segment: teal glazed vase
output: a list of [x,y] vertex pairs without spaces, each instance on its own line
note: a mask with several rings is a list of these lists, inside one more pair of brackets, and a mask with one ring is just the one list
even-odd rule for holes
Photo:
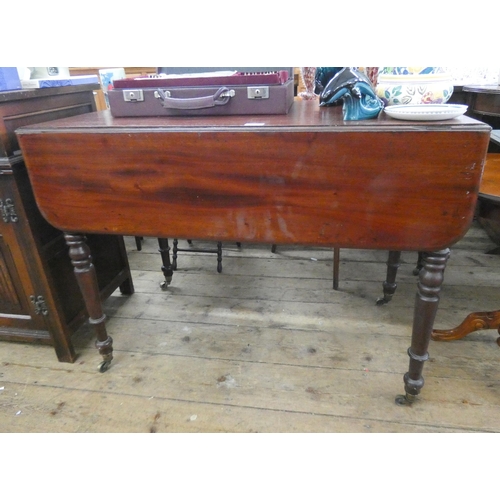
[[453,84],[451,76],[444,71],[442,67],[383,67],[379,68],[378,81],[376,88],[376,95],[383,101],[385,105],[424,104],[442,104],[447,102],[450,98],[453,92]]
[[344,67],[328,81],[322,90],[319,98],[320,106],[333,106],[341,102],[344,120],[362,120],[376,118],[383,108],[383,102],[377,97],[369,79],[366,75],[355,68]]

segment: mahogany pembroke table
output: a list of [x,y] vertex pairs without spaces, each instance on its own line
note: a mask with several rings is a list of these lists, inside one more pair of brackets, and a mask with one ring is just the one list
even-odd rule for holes
[[47,221],[64,231],[69,252],[97,337],[96,346],[104,360],[99,369],[105,372],[112,358],[112,340],[107,333],[90,253],[84,234],[91,233],[228,241],[423,252],[423,267],[418,278],[408,372],[404,376],[405,395],[395,398],[399,404],[411,403],[424,385],[422,373],[436,313],[449,247],[466,233],[473,218],[491,127],[466,116],[444,121],[403,121],[391,119],[383,111],[377,119],[345,122],[340,107],[320,108],[315,101],[295,101],[288,115],[148,118],[113,118],[108,110],[25,127],[17,131],[38,206]]

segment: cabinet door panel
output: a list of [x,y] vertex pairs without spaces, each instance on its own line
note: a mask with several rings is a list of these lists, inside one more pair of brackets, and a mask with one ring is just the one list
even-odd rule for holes
[[0,333],[14,339],[19,336],[23,336],[30,332],[27,337],[44,341],[48,341],[50,336],[47,330],[45,319],[42,314],[35,314],[35,305],[30,302],[26,291],[17,271],[24,263],[16,262],[13,256],[8,243],[9,238],[9,234],[0,234]]
[[[31,297],[39,298],[28,268],[32,258],[34,249],[22,235],[26,227],[26,217],[14,183],[13,175],[2,175],[0,179],[0,199],[2,207],[0,221],[0,333],[3,338],[5,332],[10,336],[18,337],[27,331],[34,331],[27,336],[33,338],[48,339],[50,336],[48,332],[45,317],[35,306],[31,301]],[[19,332],[11,332],[11,329],[19,329]],[[11,211],[4,209],[8,206]]]
[[23,298],[22,288],[20,282],[9,247],[5,242],[3,235],[0,235],[0,316],[13,315],[22,315],[30,317],[26,302]]

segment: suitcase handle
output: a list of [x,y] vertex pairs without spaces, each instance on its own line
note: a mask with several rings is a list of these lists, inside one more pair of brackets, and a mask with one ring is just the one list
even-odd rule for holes
[[234,90],[230,90],[225,87],[221,87],[212,95],[193,98],[174,98],[169,96],[170,92],[158,89],[158,97],[162,102],[164,108],[185,110],[194,109],[211,108],[220,105],[224,105],[228,103],[231,97],[235,95]]

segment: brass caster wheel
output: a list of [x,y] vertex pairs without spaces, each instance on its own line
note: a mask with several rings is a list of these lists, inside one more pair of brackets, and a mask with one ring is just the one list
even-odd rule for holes
[[107,371],[111,364],[111,360],[106,360],[108,361],[103,361],[99,364],[98,368],[100,373],[103,373]]
[[408,394],[404,395],[398,395],[395,399],[395,403],[399,406],[411,406],[415,400],[416,396]]
[[173,276],[171,275],[169,276],[165,276],[165,280],[160,283],[160,287],[162,290],[166,290],[168,286],[172,281]]

